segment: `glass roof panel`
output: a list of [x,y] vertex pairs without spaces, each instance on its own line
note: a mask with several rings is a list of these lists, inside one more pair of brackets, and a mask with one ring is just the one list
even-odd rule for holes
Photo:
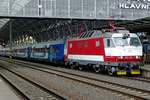
[[[25,17],[37,17],[60,18],[69,18],[74,19],[72,18],[85,19],[99,19],[126,20],[131,20],[148,17],[150,16],[150,0],[129,0],[131,1],[129,5],[126,6],[128,3],[128,0],[0,0],[0,17],[3,16]],[[129,7],[128,6],[130,5],[133,5]],[[136,6],[138,5],[139,7]]]
[[10,20],[8,19],[0,19],[0,29]]

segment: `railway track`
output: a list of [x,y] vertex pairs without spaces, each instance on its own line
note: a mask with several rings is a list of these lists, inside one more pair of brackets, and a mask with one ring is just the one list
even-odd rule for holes
[[64,98],[56,94],[45,88],[34,82],[33,81],[26,78],[22,75],[20,75],[13,71],[9,70],[9,69],[2,66],[0,66],[0,75],[14,88],[17,92],[18,93],[20,94],[23,100],[64,100]]
[[94,78],[88,77],[89,76],[80,75],[68,72],[66,72],[50,68],[46,69],[48,68],[41,68],[41,65],[22,62],[18,63],[20,62],[16,62],[14,63],[24,67],[29,68],[51,74],[55,74],[55,75],[59,76],[80,82],[86,84],[94,86],[94,87],[106,89],[114,92],[118,94],[121,94],[129,97],[130,98],[137,100],[150,100],[150,91],[142,89],[132,87],[123,85],[121,84],[110,82]]
[[141,76],[134,76],[130,77],[120,77],[124,79],[133,80],[140,81],[150,83],[150,78],[145,77]]
[[[128,79],[128,80],[136,80],[137,81],[147,82],[147,83],[150,83],[150,78],[149,77],[139,76],[138,74],[137,76],[131,76],[131,77],[127,77],[127,76],[121,76],[119,78]],[[32,64],[31,63],[27,63],[31,65],[35,65],[39,67],[43,67],[36,64],[35,63],[32,63]],[[26,64],[26,62],[23,61],[20,61],[20,60],[16,60],[18,62]],[[51,69],[50,67],[47,67],[48,68]],[[95,73],[98,74],[98,73]],[[40,63],[39,63],[40,64]],[[45,65],[46,66],[46,65]],[[46,68],[46,67],[45,67]]]
[[[7,79],[4,75],[3,76],[1,72],[0,75],[0,76],[2,79],[10,88],[16,95],[17,96],[18,96],[20,100],[30,100],[27,96],[18,89],[15,85],[11,83],[9,79]],[[1,70],[1,69],[0,68],[0,70]]]
[[[121,78],[131,80],[135,80],[145,82],[150,83],[150,78],[142,76],[133,76],[129,77],[123,76],[118,77]],[[38,64],[26,62],[25,61],[15,60],[16,62],[14,63],[18,64],[22,64],[21,63],[32,65],[30,66],[34,66],[43,67],[41,66],[38,65]],[[53,69],[51,70],[55,70],[50,67],[52,66],[47,67],[49,66],[45,65],[44,66],[47,66],[43,68]],[[56,71],[58,71],[57,69]],[[41,63],[41,65],[42,65],[42,64]],[[59,71],[60,71],[60,70],[59,69]]]

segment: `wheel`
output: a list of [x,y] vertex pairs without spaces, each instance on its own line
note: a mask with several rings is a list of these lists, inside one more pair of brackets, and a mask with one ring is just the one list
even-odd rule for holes
[[112,76],[113,74],[112,70],[110,69],[112,68],[108,68],[108,74]]
[[100,66],[98,65],[93,65],[94,70],[96,73],[100,72]]
[[64,65],[67,66],[69,65],[68,62],[65,62]]
[[113,67],[108,67],[108,74],[112,76],[113,74],[114,76],[114,72],[115,68]]
[[75,64],[71,64],[70,67],[71,69],[75,69],[76,65],[75,67]]
[[83,68],[81,65],[78,67],[80,71],[84,69]]

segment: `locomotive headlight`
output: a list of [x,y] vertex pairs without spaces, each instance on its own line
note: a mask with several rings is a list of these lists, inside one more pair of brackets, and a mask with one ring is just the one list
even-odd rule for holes
[[137,59],[140,57],[136,56],[136,60]]
[[120,56],[121,59],[123,59],[123,56]]

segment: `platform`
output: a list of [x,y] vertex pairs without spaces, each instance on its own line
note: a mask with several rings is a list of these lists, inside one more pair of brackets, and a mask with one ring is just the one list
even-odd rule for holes
[[150,71],[150,64],[146,64],[141,68],[148,71]]
[[1,76],[0,79],[0,100],[20,100],[20,99],[13,91],[7,84],[7,82],[6,84],[2,78]]
[[142,70],[142,76],[144,76],[150,78],[150,64],[145,64],[142,68],[143,72]]

